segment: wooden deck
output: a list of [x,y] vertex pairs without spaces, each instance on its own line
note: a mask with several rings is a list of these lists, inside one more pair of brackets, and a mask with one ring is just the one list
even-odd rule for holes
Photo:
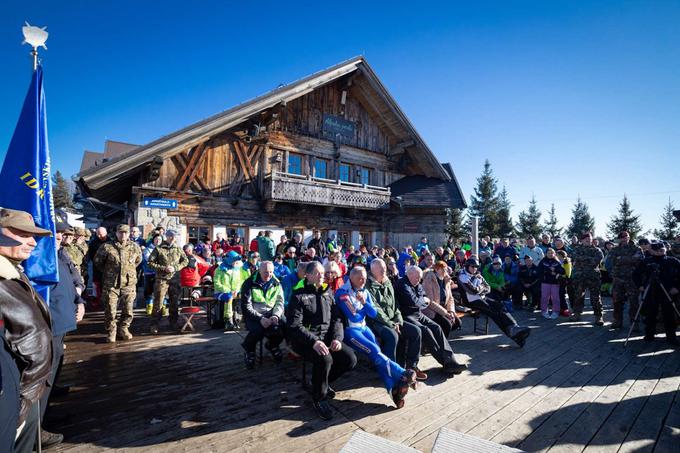
[[396,411],[366,360],[336,383],[335,417],[330,423],[320,420],[312,409],[309,394],[300,386],[301,364],[287,359],[278,368],[266,354],[263,365],[250,372],[242,367],[241,334],[204,331],[194,334],[149,336],[146,316],[140,313],[133,324],[134,341],[109,345],[103,342],[101,314],[90,314],[75,335],[69,335],[61,382],[74,385],[68,397],[52,402],[47,428],[65,434],[65,443],[48,451],[96,451],[110,449],[159,452],[202,451],[233,451],[339,451],[358,428],[423,452],[430,452],[441,427],[528,451],[591,451],[680,452],[680,351],[668,348],[662,339],[648,345],[638,335],[623,349],[624,332],[595,327],[586,322],[572,323],[545,320],[535,313],[522,312],[516,317],[534,329],[525,349],[518,349],[492,325],[489,336],[472,335],[471,319],[451,342],[458,356],[470,361],[470,370],[447,381],[429,355],[421,360],[422,369],[432,368],[428,382],[407,396],[405,408]]

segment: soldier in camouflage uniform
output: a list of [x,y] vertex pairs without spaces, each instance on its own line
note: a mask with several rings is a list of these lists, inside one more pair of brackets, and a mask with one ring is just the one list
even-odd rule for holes
[[175,244],[175,239],[176,233],[172,230],[168,230],[164,242],[154,249],[149,258],[148,263],[149,267],[155,271],[154,295],[152,316],[151,333],[158,334],[158,325],[161,319],[163,302],[167,293],[169,297],[169,319],[171,329],[177,330],[178,308],[178,303],[181,289],[180,280],[180,270],[188,264],[188,258],[182,249]]
[[631,278],[634,270],[643,257],[641,249],[630,241],[630,236],[627,231],[623,231],[618,235],[619,241],[619,245],[611,250],[607,257],[608,264],[611,264],[613,283],[612,289],[613,311],[613,318],[612,328],[621,328],[623,324],[624,303],[628,300],[629,306],[628,311],[629,319],[632,323],[638,308],[639,290]]
[[87,260],[89,248],[88,243],[91,237],[90,229],[84,228],[76,228],[76,239],[75,243],[76,247],[80,250],[83,256],[80,266],[80,270],[83,281],[87,288],[89,278],[88,271],[88,262]]
[[61,245],[67,255],[68,255],[80,274],[80,267],[82,263],[84,256],[81,249],[76,246],[75,240],[76,236],[74,235],[77,234],[75,230],[79,230],[79,228],[74,229],[70,229],[66,231],[62,234],[62,241]]
[[[107,333],[107,343],[115,343],[117,332],[123,340],[130,340],[132,336],[129,330],[133,317],[133,305],[136,298],[137,284],[137,278],[136,269],[142,259],[141,250],[138,245],[129,240],[130,229],[128,225],[122,224],[117,227],[115,240],[108,241],[99,248],[93,260],[94,264],[102,273],[102,296],[101,300],[105,310],[105,325]],[[119,300],[122,305],[119,329],[116,329],[116,315],[117,307]]]
[[572,306],[574,313],[571,319],[574,321],[580,321],[582,311],[584,307],[585,295],[586,290],[589,290],[591,303],[596,319],[595,324],[601,326],[604,324],[602,316],[602,303],[600,297],[600,287],[601,283],[599,267],[604,257],[602,251],[592,245],[592,237],[590,233],[586,233],[581,238],[579,245],[573,246],[572,259],[573,267],[570,284],[573,285],[574,300],[572,302]]

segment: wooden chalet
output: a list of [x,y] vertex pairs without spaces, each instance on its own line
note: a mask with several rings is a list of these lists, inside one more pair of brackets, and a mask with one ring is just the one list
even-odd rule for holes
[[[270,92],[142,146],[138,146],[82,170],[76,178],[82,196],[110,206],[123,206],[119,220],[131,222],[149,229],[158,224],[179,229],[185,242],[222,232],[230,235],[236,232],[248,240],[263,229],[274,230],[277,243],[279,233],[301,231],[307,235],[314,229],[337,234],[347,242],[356,245],[364,243],[400,246],[417,242],[423,234],[438,244],[444,240],[445,208],[465,208],[466,202],[450,165],[440,163],[363,57],[357,57]],[[150,199],[176,199],[177,206],[170,209],[148,207]]]

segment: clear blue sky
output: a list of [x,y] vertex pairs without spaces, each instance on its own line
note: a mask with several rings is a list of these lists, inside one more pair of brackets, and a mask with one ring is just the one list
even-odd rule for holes
[[544,211],[554,202],[562,224],[566,224],[578,194],[589,204],[600,234],[625,191],[648,229],[657,227],[659,214],[670,196],[680,210],[680,3],[668,1],[460,2],[245,2],[229,7],[226,2],[152,2],[110,1],[26,2],[10,1],[0,5],[0,154],[8,147],[30,77],[29,46],[20,46],[22,22],[49,27],[48,51],[43,51],[50,143],[54,168],[70,176],[78,171],[83,149],[101,150],[106,138],[142,144],[278,86],[356,55],[364,55],[441,161],[451,161],[468,199],[485,158],[490,159],[496,175],[512,196],[514,220],[534,193]]

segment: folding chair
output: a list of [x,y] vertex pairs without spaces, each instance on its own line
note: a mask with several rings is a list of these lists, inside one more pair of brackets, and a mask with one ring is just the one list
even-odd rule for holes
[[200,306],[196,306],[194,305],[196,298],[192,297],[193,291],[202,289],[202,287],[182,287],[180,295],[180,304],[183,305],[188,302],[188,306],[180,306],[179,314],[183,321],[183,324],[179,332],[182,333],[186,330],[193,332],[194,328],[192,322],[193,318],[198,314],[202,312]]

